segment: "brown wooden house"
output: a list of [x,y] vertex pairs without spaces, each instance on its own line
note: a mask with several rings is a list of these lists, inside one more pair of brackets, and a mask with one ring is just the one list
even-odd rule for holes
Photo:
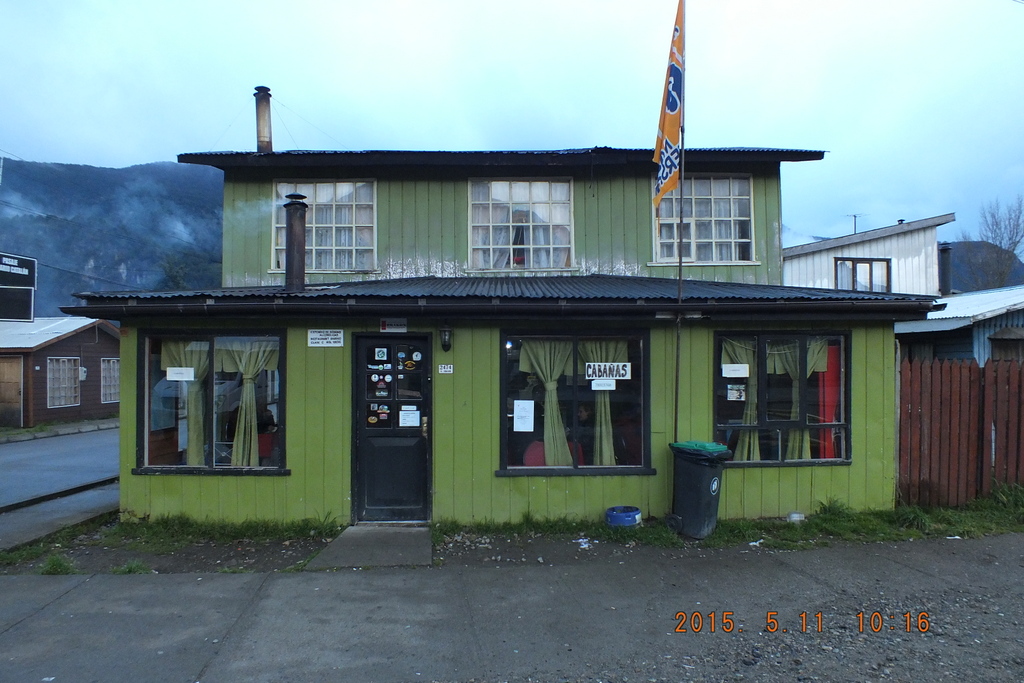
[[118,416],[120,406],[120,331],[110,322],[79,317],[44,317],[31,322],[0,322],[0,427],[32,427],[42,423],[95,419]]

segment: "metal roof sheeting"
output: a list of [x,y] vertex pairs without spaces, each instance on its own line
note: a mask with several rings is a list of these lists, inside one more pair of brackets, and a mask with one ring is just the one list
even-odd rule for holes
[[[554,300],[646,300],[677,301],[678,281],[674,279],[608,275],[586,275],[581,276],[523,277],[428,277],[359,281],[333,284],[308,285],[304,291],[290,293],[279,287],[232,288],[166,292],[141,291],[121,292],[88,292],[75,295],[87,301],[131,299],[140,301],[166,299],[274,298],[284,300],[322,298],[351,298],[356,297],[462,299],[468,298]],[[692,280],[683,280],[683,302],[728,300],[793,302],[800,301],[841,302],[932,302],[933,298],[915,295],[862,292]]]
[[897,333],[906,333],[950,330],[970,326],[978,322],[1011,312],[1024,309],[1024,285],[964,293],[938,299],[937,304],[945,304],[945,309],[928,312],[927,320],[899,323],[897,327]]
[[0,349],[35,349],[97,324],[96,320],[83,317],[40,317],[31,322],[0,322]]

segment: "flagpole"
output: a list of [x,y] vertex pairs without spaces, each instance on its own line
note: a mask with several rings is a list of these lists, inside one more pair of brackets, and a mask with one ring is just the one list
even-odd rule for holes
[[[681,310],[683,290],[683,230],[684,167],[685,155],[684,137],[685,97],[685,77],[680,85],[679,137],[678,152],[679,156],[678,169],[679,206],[677,226],[677,307]],[[676,344],[674,402],[674,419],[673,442],[679,442],[680,400],[681,396],[681,361],[682,311],[677,309],[676,324]],[[685,75],[685,11],[684,0],[680,0],[680,42],[683,48],[680,54],[683,75]]]
[[680,393],[682,302],[682,264],[683,260],[682,239],[683,123],[682,115],[684,90],[684,0],[679,0],[671,42],[656,144],[653,161],[659,166],[655,181],[653,201],[656,225],[660,225],[658,214],[660,204],[673,189],[679,188],[679,215],[677,219],[677,289],[675,399],[674,439],[678,442]]

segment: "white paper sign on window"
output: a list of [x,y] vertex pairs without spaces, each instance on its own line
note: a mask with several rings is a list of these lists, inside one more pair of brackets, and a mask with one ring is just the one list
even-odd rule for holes
[[308,332],[308,347],[344,347],[344,330],[336,329],[310,329]]
[[195,369],[192,367],[168,367],[166,373],[167,380],[172,381],[194,381],[195,377]]
[[535,428],[534,425],[534,401],[530,400],[515,400],[513,408],[513,430],[516,432],[533,432]]
[[722,364],[722,377],[744,378],[749,377],[749,364]]
[[616,388],[616,380],[612,379],[603,379],[599,380],[591,380],[591,390],[596,391],[614,391]]
[[420,411],[416,410],[408,410],[404,406],[399,413],[399,427],[415,427],[420,426]]

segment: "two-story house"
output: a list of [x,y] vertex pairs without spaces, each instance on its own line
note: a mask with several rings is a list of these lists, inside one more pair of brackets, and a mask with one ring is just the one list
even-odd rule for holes
[[612,505],[636,505],[647,515],[663,515],[671,508],[673,462],[669,442],[689,439],[722,441],[736,453],[723,476],[721,514],[728,517],[778,516],[834,497],[857,509],[888,508],[894,504],[894,320],[922,319],[933,301],[922,296],[782,287],[779,163],[821,159],[823,152],[748,148],[687,150],[684,187],[652,210],[652,151],[598,148],[541,152],[242,152],[183,154],[178,160],[224,170],[224,288],[209,291],[84,293],[75,313],[122,322],[122,510],[141,516],[179,513],[224,520],[335,515],[340,521],[453,519],[461,522],[566,517],[598,518]]

